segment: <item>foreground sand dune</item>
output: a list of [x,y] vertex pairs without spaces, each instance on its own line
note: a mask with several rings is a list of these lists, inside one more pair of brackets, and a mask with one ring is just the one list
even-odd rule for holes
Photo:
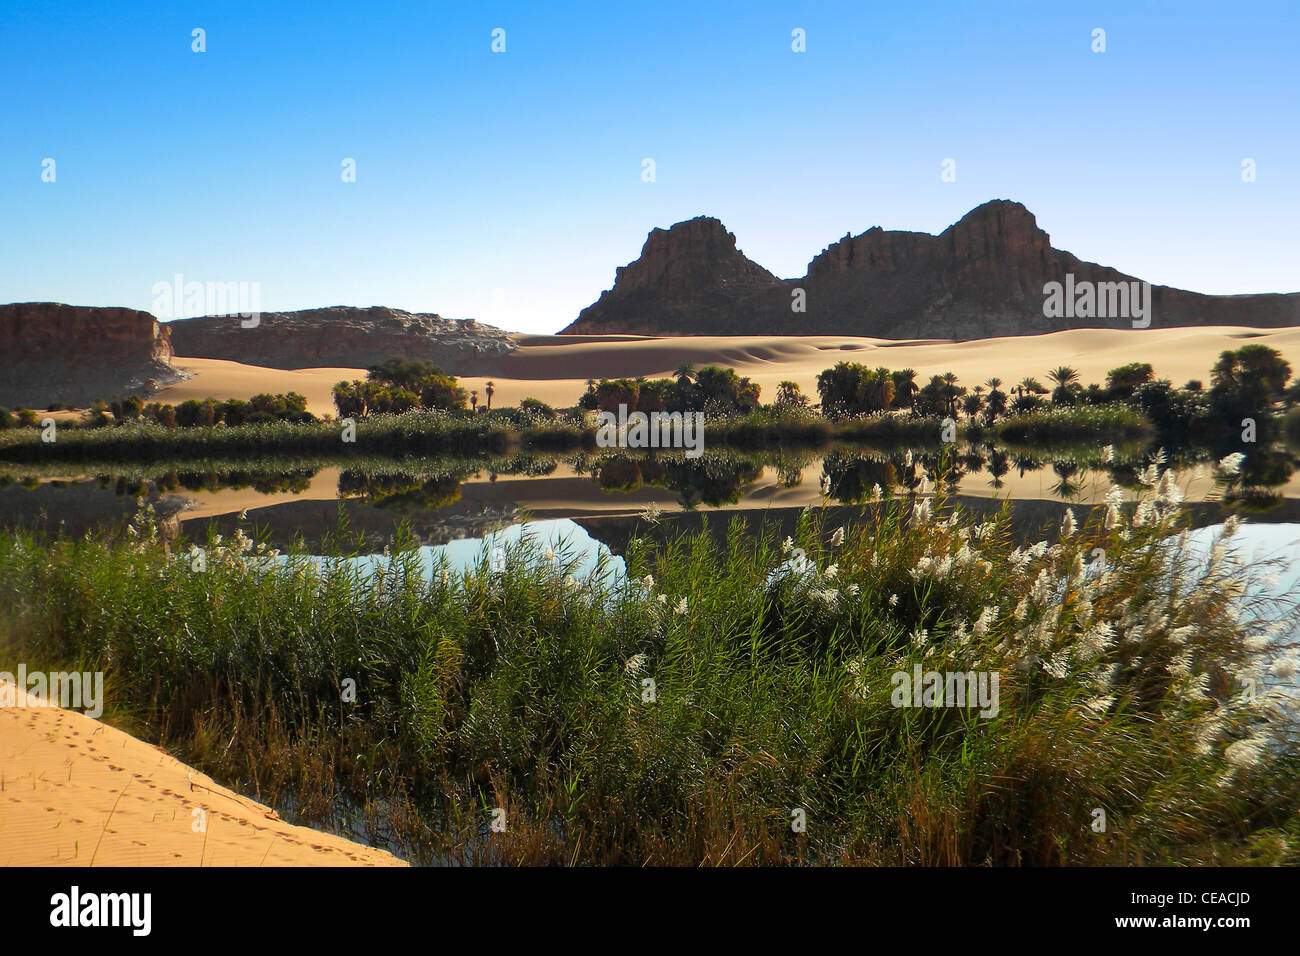
[[405,864],[386,852],[280,820],[271,809],[223,787],[152,746],[83,714],[52,707],[16,688],[18,706],[0,707],[0,866],[388,866]]
[[[1011,384],[1031,374],[1044,381],[1047,370],[1063,364],[1078,368],[1083,382],[1103,382],[1107,370],[1134,361],[1152,362],[1158,375],[1180,385],[1193,377],[1208,384],[1209,370],[1220,352],[1254,341],[1277,349],[1300,369],[1300,328],[1270,329],[1206,327],[1138,330],[1079,329],[1049,334],[955,342],[944,340],[897,340],[822,336],[687,337],[595,336],[518,336],[518,350],[499,358],[491,375],[462,378],[463,385],[483,392],[487,379],[495,382],[494,405],[513,405],[528,395],[558,406],[572,406],[591,377],[669,376],[681,364],[729,366],[759,382],[768,401],[782,379],[797,381],[806,394],[814,395],[817,373],[843,359],[893,369],[914,368],[921,379],[952,370],[967,387],[996,376]],[[179,402],[189,398],[247,398],[256,393],[297,391],[305,395],[314,414],[333,414],[331,387],[336,381],[364,376],[364,370],[351,368],[269,369],[222,360],[178,358],[174,362],[193,376],[156,394],[158,401]]]

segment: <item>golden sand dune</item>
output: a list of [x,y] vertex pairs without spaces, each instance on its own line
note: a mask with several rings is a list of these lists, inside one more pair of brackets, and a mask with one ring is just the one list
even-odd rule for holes
[[225,399],[232,398],[247,399],[256,394],[297,392],[307,397],[309,409],[316,414],[333,413],[332,386],[340,380],[366,377],[364,370],[353,368],[316,368],[297,370],[265,368],[224,360],[197,358],[178,358],[173,363],[192,375],[189,379],[166,388],[150,397],[151,401],[178,404],[187,400],[208,398]]
[[83,714],[43,705],[42,701],[15,687],[17,706],[0,706],[0,866],[293,866],[405,865],[392,855],[328,834],[286,823],[267,807],[231,791],[152,746]]
[[[1078,368],[1084,383],[1103,382],[1109,369],[1134,361],[1152,362],[1158,375],[1179,385],[1192,378],[1208,383],[1209,370],[1220,352],[1254,341],[1277,349],[1300,368],[1300,328],[1268,329],[1207,327],[1137,330],[1072,330],[1048,334],[967,341],[927,340],[898,341],[857,337],[807,336],[699,337],[592,336],[519,336],[517,350],[498,359],[492,374],[461,379],[466,388],[478,389],[482,402],[487,379],[495,381],[494,405],[513,405],[528,395],[561,407],[574,404],[589,378],[669,375],[682,364],[730,366],[759,383],[769,401],[782,379],[797,381],[806,394],[815,395],[816,374],[842,360],[895,369],[913,367],[923,381],[933,374],[953,371],[967,387],[996,376],[1011,384],[1031,374],[1044,381],[1047,370],[1063,364]],[[190,398],[247,398],[256,393],[297,391],[307,396],[315,414],[332,414],[331,386],[339,380],[365,376],[357,368],[269,369],[220,360],[177,358],[175,362],[194,376],[155,395],[158,401],[177,402]]]

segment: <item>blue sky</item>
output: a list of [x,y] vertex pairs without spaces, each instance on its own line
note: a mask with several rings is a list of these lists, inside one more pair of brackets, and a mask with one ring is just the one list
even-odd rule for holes
[[[750,257],[783,277],[797,276],[827,243],[872,226],[938,232],[985,199],[1023,201],[1060,248],[1156,282],[1212,293],[1300,291],[1300,5],[1293,3],[962,3],[770,2],[410,3],[0,3],[0,302],[35,300],[151,308],[153,285],[182,272],[188,280],[260,282],[263,310],[377,304],[479,319],[519,331],[555,332],[613,283],[615,268],[636,257],[649,229],[705,213],[722,219]],[[207,53],[191,52],[191,29],[206,29]],[[792,29],[806,30],[807,53],[791,52]],[[356,159],[357,182],[341,182],[343,159]],[[956,159],[957,182],[941,182],[943,159]],[[1257,182],[1242,183],[1241,161],[1256,160]],[[495,27],[506,29],[506,53],[490,51]],[[1106,53],[1092,53],[1092,30],[1106,29]],[[56,160],[56,182],[41,182],[43,159]],[[642,181],[642,159],[655,159],[656,182]]]

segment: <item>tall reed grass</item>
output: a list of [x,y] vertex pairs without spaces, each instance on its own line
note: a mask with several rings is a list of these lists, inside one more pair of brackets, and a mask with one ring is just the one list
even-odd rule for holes
[[984,436],[1008,443],[1074,442],[1086,440],[1099,440],[1109,444],[1130,443],[1155,434],[1151,423],[1137,410],[1121,403],[1095,406],[1057,407],[1028,413],[1013,414],[996,421],[989,426],[977,426],[970,429],[970,437]]
[[165,459],[236,459],[271,455],[326,456],[349,454],[428,454],[481,452],[502,453],[511,442],[513,433],[506,424],[487,415],[474,416],[440,411],[421,410],[399,414],[374,415],[356,420],[354,441],[344,442],[341,422],[292,423],[283,421],[227,426],[169,428],[150,422],[131,422],[107,428],[66,428],[58,430],[54,442],[42,441],[38,430],[13,431],[0,434],[0,460],[15,462],[72,461],[151,461]]
[[[55,441],[44,441],[40,429],[0,430],[0,463],[93,462],[149,462],[190,459],[244,459],[277,455],[304,457],[359,455],[501,454],[513,447],[556,452],[596,447],[596,424],[567,418],[550,421],[522,415],[516,410],[503,409],[481,414],[425,410],[367,416],[356,420],[354,441],[343,442],[343,427],[338,421],[301,423],[278,422],[173,428],[142,420],[104,428],[65,427],[55,432]],[[831,420],[810,409],[769,407],[742,414],[711,416],[704,427],[707,446],[746,449],[822,446],[835,441],[926,447],[942,445],[943,419],[885,412]],[[1151,435],[1151,428],[1141,414],[1122,405],[1047,410],[1009,417],[989,425],[962,423],[956,432],[972,440],[1124,443]]]
[[[303,823],[363,827],[371,840],[420,862],[695,864],[865,863],[958,865],[1300,862],[1300,747],[1295,730],[1296,609],[1253,596],[1252,577],[1267,571],[1232,560],[1232,518],[1207,558],[1187,545],[1178,488],[1155,464],[1142,476],[1149,493],[1132,509],[1111,501],[1029,547],[1014,544],[1007,511],[991,520],[965,513],[939,492],[874,501],[848,529],[824,527],[820,509],[805,510],[794,536],[748,535],[734,523],[722,548],[708,532],[667,540],[633,539],[623,575],[575,579],[576,556],[521,542],[495,570],[487,558],[463,573],[424,568],[410,539],[399,536],[369,574],[350,564],[274,554],[244,536],[203,541],[204,570],[186,548],[160,540],[146,510],[129,536],[64,539],[0,533],[0,627],[10,659],[71,661],[107,671],[119,717],[222,782],[267,800]],[[998,673],[1001,697],[995,717],[967,707],[895,707],[894,675],[921,670]],[[494,808],[505,810],[506,831],[489,829]],[[349,553],[342,530],[330,553]]]

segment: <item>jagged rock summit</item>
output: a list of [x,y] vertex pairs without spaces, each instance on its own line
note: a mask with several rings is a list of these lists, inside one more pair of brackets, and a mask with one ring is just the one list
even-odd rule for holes
[[715,218],[701,216],[675,225],[669,230],[657,228],[651,231],[638,260],[617,270],[616,286],[620,281],[627,288],[650,287],[673,293],[708,287],[721,292],[742,293],[769,287],[780,282],[777,277],[744,256],[736,247],[736,238]]
[[[659,335],[722,334],[840,334],[892,338],[974,338],[1051,332],[1080,327],[1132,328],[1130,316],[1046,316],[1044,286],[1050,282],[1136,282],[1140,280],[1057,249],[1026,206],[1009,200],[994,200],[978,206],[940,234],[873,229],[832,243],[810,262],[804,278],[781,280],[744,256],[719,220],[701,217],[651,232],[638,260],[617,270],[614,286],[580,314],[561,334],[629,333]],[[1300,326],[1300,293],[1218,296],[1151,286],[1154,326],[1226,325],[1268,327]],[[800,289],[806,311],[793,310]]]
[[675,224],[669,229],[652,229],[637,260],[617,270],[613,288],[603,293],[564,333],[594,333],[689,334],[708,331],[695,325],[699,319],[707,323],[730,314],[737,302],[782,287],[782,280],[749,259],[737,249],[735,236],[716,218],[702,216]]
[[364,367],[394,356],[432,361],[454,375],[470,375],[489,370],[494,359],[516,348],[511,334],[471,319],[451,320],[432,313],[413,313],[381,306],[365,308],[337,306],[288,312],[263,312],[254,327],[246,327],[238,316],[211,316],[168,322],[176,355],[184,357],[222,359],[253,365],[286,369],[317,367]]

